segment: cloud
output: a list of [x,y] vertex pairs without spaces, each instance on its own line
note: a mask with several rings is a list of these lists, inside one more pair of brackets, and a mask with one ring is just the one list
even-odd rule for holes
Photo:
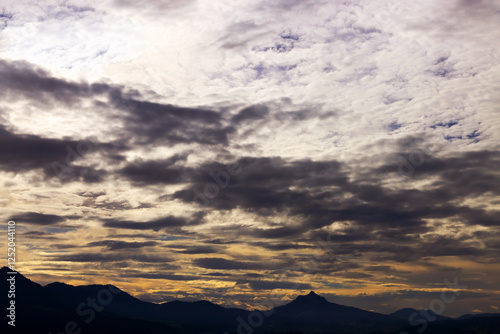
[[154,142],[157,144],[164,144],[170,146],[177,144],[198,143],[202,145],[228,145],[228,135],[234,132],[234,128],[223,125],[223,114],[209,110],[190,108],[184,108],[171,105],[135,100],[130,100],[120,97],[120,103],[114,106],[122,109],[125,113],[124,120],[127,124],[127,131],[134,135],[138,143],[143,144],[150,144]]
[[91,262],[114,262],[123,261],[125,257],[125,259],[132,261],[148,263],[161,263],[170,262],[174,260],[168,257],[155,255],[145,254],[130,253],[125,255],[124,253],[105,254],[101,253],[76,253],[74,254],[68,254],[47,256],[50,261],[73,262],[80,262],[84,263]]
[[[64,222],[69,218],[67,217],[49,214],[43,214],[35,212],[25,212],[23,213],[16,214],[10,217],[9,220],[12,220],[22,224],[39,225],[43,226],[52,225],[57,225],[62,222]],[[39,234],[43,236],[43,233]]]
[[128,249],[135,249],[147,247],[154,246],[159,243],[151,241],[143,242],[131,242],[115,240],[103,240],[101,241],[91,242],[86,244],[85,247],[91,247],[102,246],[111,251],[115,250]]
[[283,243],[263,242],[251,242],[253,243],[249,243],[253,246],[257,246],[262,247],[269,250],[276,251],[290,250],[305,249],[309,249],[314,248],[314,246],[306,244],[288,243]]
[[[229,135],[236,130],[232,127],[224,124],[224,117],[222,113],[206,109],[186,108],[172,105],[134,99],[133,96],[141,97],[139,93],[134,90],[126,91],[123,87],[104,83],[97,83],[73,82],[55,77],[45,70],[25,61],[10,61],[0,60],[0,83],[1,93],[5,97],[16,96],[20,94],[32,102],[49,104],[55,102],[61,103],[67,106],[73,106],[77,103],[81,104],[85,101],[91,101],[97,106],[120,110],[120,116],[109,115],[125,123],[125,132],[118,135],[125,136],[133,135],[137,144],[161,144],[170,146],[185,143],[198,143],[202,145],[227,145]],[[104,97],[108,98],[107,104],[101,101]]]
[[120,174],[135,183],[144,184],[170,184],[185,183],[191,181],[188,174],[190,169],[181,165],[175,165],[179,161],[185,161],[188,157],[176,155],[166,160],[146,161],[135,161],[129,164],[119,171]]
[[[73,165],[73,162],[79,160],[88,153],[86,151],[90,146],[90,151],[96,148],[96,145],[89,144],[89,141],[83,142],[72,140],[64,140],[43,138],[35,135],[31,135],[15,134],[6,130],[4,126],[0,125],[0,154],[5,158],[0,161],[0,168],[4,171],[18,173],[33,170],[41,169],[46,178],[54,178],[58,177],[62,182],[79,181],[87,183],[93,183],[101,181],[106,172],[96,168],[83,166]],[[84,149],[82,148],[79,154],[76,150],[82,146],[82,142],[86,145]]]
[[206,269],[225,270],[255,270],[267,268],[270,265],[256,262],[245,262],[239,261],[229,260],[222,258],[199,258],[192,261],[195,265]]
[[388,272],[394,270],[394,268],[390,266],[382,265],[372,265],[370,266],[366,266],[364,269],[368,271],[379,271]]
[[241,110],[235,115],[231,118],[232,122],[236,124],[240,123],[244,121],[249,121],[261,119],[265,117],[269,114],[269,109],[267,106],[263,105],[259,105],[257,106],[253,106],[245,108]]
[[314,288],[310,284],[304,283],[299,283],[284,281],[266,281],[262,280],[260,281],[238,281],[239,284],[245,283],[249,285],[249,287],[255,290],[269,290],[282,289],[305,290],[309,290]]
[[176,274],[160,273],[138,273],[136,274],[126,274],[122,277],[138,278],[153,279],[167,280],[178,281],[183,281],[202,280],[206,279],[205,277],[193,275],[180,275]]
[[34,239],[51,240],[55,240],[60,239],[57,237],[53,235],[55,234],[47,232],[43,231],[28,231],[23,233],[23,236],[29,239]]
[[177,251],[178,253],[187,254],[207,254],[218,253],[221,251],[220,250],[212,246],[192,246],[194,247],[189,247],[183,250],[179,251]]
[[92,86],[93,85],[75,83],[62,79],[54,78],[48,71],[44,70],[39,67],[25,61],[12,61],[0,60],[0,94],[5,98],[10,99],[15,98],[16,94],[21,94],[26,98],[36,101],[43,101],[47,103],[46,98],[50,97],[59,102],[69,105],[74,105],[81,97],[88,97],[97,92],[108,90],[112,88],[104,84]]
[[204,223],[202,217],[195,218],[191,219],[181,217],[169,216],[164,217],[150,221],[144,222],[140,222],[124,220],[112,219],[103,219],[103,226],[109,228],[116,228],[138,230],[151,230],[156,231],[172,229],[181,227],[198,225]]
[[190,6],[196,1],[192,0],[159,0],[149,1],[146,6],[143,4],[128,0],[113,0],[105,4],[107,6],[114,7],[120,9],[124,7],[132,8],[136,10],[140,9],[141,10],[149,15],[164,15],[170,11],[176,12],[176,10],[181,9],[185,10],[185,8]]
[[[432,187],[421,189],[392,189],[379,184],[380,172],[397,174],[397,165],[374,166],[364,169],[360,179],[349,178],[344,164],[337,161],[312,161],[308,160],[288,161],[278,158],[257,158],[240,174],[231,178],[230,182],[206,203],[200,203],[219,210],[236,209],[250,210],[263,218],[276,214],[285,214],[289,217],[296,217],[299,223],[263,228],[235,226],[225,231],[261,239],[287,239],[306,235],[312,231],[343,222],[349,224],[332,234],[316,232],[308,237],[328,238],[333,242],[352,242],[341,248],[346,255],[360,252],[391,253],[385,260],[410,261],[423,256],[448,256],[452,255],[481,256],[486,252],[477,244],[450,237],[432,237],[433,227],[427,223],[427,219],[459,219],[463,224],[490,226],[495,225],[496,211],[480,209],[459,204],[470,196],[497,194],[498,173],[494,172],[498,157],[497,152],[465,152],[453,157],[445,158],[425,157],[426,161],[417,167],[420,176],[435,180]],[[199,181],[175,193],[173,197],[192,203],[195,190],[202,191],[205,184]],[[199,170],[189,170],[194,181],[203,171]],[[421,235],[427,233],[423,240]],[[475,177],[469,178],[469,173]]]

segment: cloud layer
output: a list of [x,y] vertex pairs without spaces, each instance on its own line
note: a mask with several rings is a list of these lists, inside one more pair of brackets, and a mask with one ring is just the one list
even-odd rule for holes
[[445,287],[442,280],[458,277],[471,289],[448,310],[455,315],[477,309],[487,312],[498,298],[499,220],[500,159],[497,84],[499,52],[497,2],[485,1],[425,1],[414,4],[324,1],[231,2],[153,1],[146,6],[126,1],[71,1],[57,5],[24,1],[3,5],[0,20],[0,177],[4,220],[16,220],[25,271],[43,281],[62,280],[71,283],[112,283],[149,300],[160,301],[176,298],[203,298],[221,303],[253,308],[253,298],[260,302],[277,292],[285,301],[305,290],[315,289],[336,302],[390,312],[410,301],[423,306]]

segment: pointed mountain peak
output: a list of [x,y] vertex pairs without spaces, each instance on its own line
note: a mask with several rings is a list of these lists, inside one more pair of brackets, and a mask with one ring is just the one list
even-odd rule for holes
[[13,270],[6,266],[3,266],[0,270],[0,274],[3,275],[7,275],[9,273],[15,272],[16,277],[20,279],[28,280],[30,279],[28,279],[16,270]]
[[308,304],[314,303],[315,304],[320,304],[329,303],[325,298],[317,294],[313,291],[312,290],[309,294],[305,295],[298,296],[294,301],[293,303]]

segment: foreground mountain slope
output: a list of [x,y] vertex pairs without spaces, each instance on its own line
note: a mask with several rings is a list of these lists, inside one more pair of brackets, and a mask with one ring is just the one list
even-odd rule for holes
[[[161,322],[143,321],[131,318],[113,315],[105,310],[95,313],[95,317],[89,322],[85,321],[89,318],[80,316],[77,312],[75,301],[76,297],[66,291],[60,293],[44,287],[30,280],[19,273],[14,276],[7,273],[11,271],[6,267],[2,267],[0,271],[0,291],[8,291],[9,287],[7,278],[15,276],[15,327],[8,325],[6,320],[1,322],[1,333],[18,333],[22,334],[31,333],[65,333],[79,330],[83,333],[107,334],[112,333],[147,333],[152,334],[181,333],[178,329]],[[11,302],[6,293],[2,297],[2,309],[6,309]],[[87,298],[92,298],[96,295],[90,294],[85,296],[80,302],[85,302]]]
[[[198,324],[207,328],[227,330],[231,328],[235,328],[237,324],[236,319],[239,316],[246,316],[249,311],[237,309],[230,309],[205,301],[190,302],[178,301],[173,301],[168,303],[156,304],[142,301],[111,285],[105,285],[73,286],[67,284],[55,282],[44,286],[47,290],[60,295],[64,295],[71,305],[75,308],[83,302],[89,297],[98,299],[99,294],[112,296],[112,300],[104,306],[105,312],[111,315],[142,320],[146,320],[164,323],[191,328],[193,324]],[[115,291],[110,293],[107,291]]]

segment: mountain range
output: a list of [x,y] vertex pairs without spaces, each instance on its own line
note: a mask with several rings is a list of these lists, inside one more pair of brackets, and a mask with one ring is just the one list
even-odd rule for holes
[[[306,295],[299,296],[290,303],[264,311],[252,311],[235,308],[228,308],[205,301],[188,302],[179,300],[158,304],[142,301],[111,285],[98,285],[74,286],[57,282],[42,286],[17,273],[15,283],[15,327],[7,324],[4,317],[2,333],[103,334],[164,334],[168,333],[185,334],[217,333],[222,334],[298,333],[367,334],[435,333],[466,334],[500,334],[500,313],[490,314],[465,315],[455,319],[442,316],[429,311],[406,308],[388,315],[332,303],[312,291]],[[10,287],[8,279],[10,276],[8,267],[3,267],[0,271],[4,310],[9,307],[10,300],[6,294]],[[409,319],[415,312],[419,315],[410,324]],[[429,322],[423,319],[434,319]]]

